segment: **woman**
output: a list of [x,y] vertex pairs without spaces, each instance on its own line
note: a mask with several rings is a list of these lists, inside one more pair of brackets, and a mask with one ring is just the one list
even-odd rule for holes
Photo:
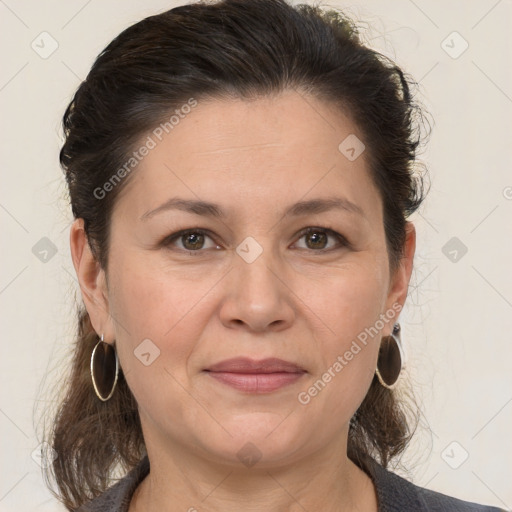
[[[424,200],[423,181],[414,169],[422,111],[411,97],[410,82],[396,65],[361,44],[353,23],[340,13],[307,6],[293,7],[282,0],[229,0],[182,6],[144,20],[125,30],[101,53],[63,116],[66,139],[61,154],[75,219],[70,232],[71,251],[85,306],[79,313],[79,329],[69,389],[57,415],[49,441],[58,455],[51,466],[60,499],[70,511],[296,511],[359,511],[495,510],[422,489],[386,470],[390,461],[402,452],[414,431],[394,391],[402,365],[399,314],[405,302],[415,251],[415,228],[407,219]],[[129,473],[109,489],[110,479],[119,468]]]

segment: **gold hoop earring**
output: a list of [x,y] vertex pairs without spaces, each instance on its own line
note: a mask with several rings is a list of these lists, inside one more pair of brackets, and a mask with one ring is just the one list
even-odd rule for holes
[[380,345],[377,365],[376,374],[381,385],[388,389],[393,389],[397,384],[403,368],[404,360],[401,337],[401,329],[400,324],[396,323],[393,328],[391,335],[383,337]]
[[104,402],[110,399],[114,392],[117,382],[118,377],[119,363],[115,346],[103,341],[103,333],[101,338],[95,346],[91,354],[90,371],[94,390],[98,398]]

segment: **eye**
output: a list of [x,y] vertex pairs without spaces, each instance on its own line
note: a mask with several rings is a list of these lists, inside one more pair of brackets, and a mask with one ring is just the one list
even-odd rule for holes
[[[201,228],[195,228],[191,229],[183,230],[166,237],[161,243],[162,246],[169,247],[175,246],[179,250],[190,253],[199,253],[206,249],[220,249],[220,246],[214,242],[208,231]],[[329,228],[313,227],[309,227],[302,230],[299,234],[299,240],[303,238],[306,240],[306,246],[297,248],[321,252],[325,252],[339,248],[346,247],[350,247],[350,244],[344,236]],[[207,238],[211,241],[209,247],[204,245]],[[330,237],[333,241],[329,242]]]
[[[200,252],[201,249],[218,248],[220,247],[212,240],[207,231],[199,228],[183,230],[166,237],[162,242],[162,245],[166,246],[170,246],[176,243],[178,244],[178,249],[190,252]],[[209,239],[213,242],[209,247],[205,247],[205,239]]]
[[[318,252],[323,251],[327,251],[346,246],[349,247],[350,245],[346,238],[342,235],[333,230],[328,228],[312,227],[307,227],[299,233],[299,239],[305,238],[306,242],[306,247],[300,247],[298,248],[314,250]],[[329,246],[329,238],[335,238],[335,243]]]

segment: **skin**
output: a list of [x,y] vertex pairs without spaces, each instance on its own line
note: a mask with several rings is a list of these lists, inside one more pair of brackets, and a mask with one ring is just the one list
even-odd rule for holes
[[[308,389],[348,349],[357,335],[397,304],[405,304],[415,248],[415,227],[408,222],[405,252],[399,269],[390,276],[380,195],[369,175],[365,154],[350,162],[337,148],[348,135],[360,133],[350,119],[316,99],[291,91],[252,101],[237,100],[200,102],[140,163],[116,202],[112,218],[108,276],[96,263],[87,244],[81,218],[73,223],[70,238],[73,261],[92,324],[108,343],[114,342],[127,382],[138,403],[151,469],[131,500],[130,511],[232,511],[377,510],[376,492],[369,477],[346,457],[349,420],[363,400],[374,375],[381,336],[389,334],[397,317],[387,322],[382,329],[306,406],[297,401],[297,394]],[[295,383],[270,393],[257,395],[239,391],[218,382],[202,370],[212,364],[238,355],[254,358],[276,357],[299,364],[307,372]],[[228,214],[223,220],[178,210],[164,211],[142,221],[139,217],[173,197],[217,202]],[[347,198],[362,209],[363,215],[337,209],[294,217],[282,217],[286,208],[299,201],[333,196]],[[236,247],[250,235],[264,251],[250,264],[237,254]],[[133,353],[144,339],[151,339],[161,354],[147,367]],[[299,233],[306,227],[330,228],[346,237],[351,246],[341,245],[334,235],[319,239]],[[160,242],[178,231],[195,227],[210,231],[203,242],[180,236],[166,246]],[[246,467],[236,455],[250,441],[262,456],[254,466]]]

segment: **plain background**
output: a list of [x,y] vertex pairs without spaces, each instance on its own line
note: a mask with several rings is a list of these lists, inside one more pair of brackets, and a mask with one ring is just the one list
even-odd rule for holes
[[[325,2],[321,5],[340,7],[359,20],[368,43],[394,59],[420,83],[420,98],[435,119],[430,144],[420,158],[428,166],[433,187],[423,208],[413,218],[418,232],[417,253],[407,306],[401,318],[408,359],[408,373],[423,414],[422,423],[403,460],[414,483],[468,500],[511,508],[512,410],[512,274],[509,267],[512,260],[512,178],[510,149],[512,128],[512,57],[511,38],[512,2],[508,0],[451,0]],[[61,363],[74,339],[76,281],[69,250],[69,227],[72,219],[57,155],[62,142],[60,119],[75,89],[86,75],[95,57],[114,36],[133,22],[183,3],[158,0],[50,1],[0,0],[2,63],[0,71],[0,101],[4,126],[1,139],[2,185],[0,196],[2,251],[0,282],[2,334],[0,421],[3,468],[0,481],[0,511],[38,510],[53,511],[63,510],[45,488],[34,452],[39,444],[33,410],[47,407],[45,391],[65,369]]]

